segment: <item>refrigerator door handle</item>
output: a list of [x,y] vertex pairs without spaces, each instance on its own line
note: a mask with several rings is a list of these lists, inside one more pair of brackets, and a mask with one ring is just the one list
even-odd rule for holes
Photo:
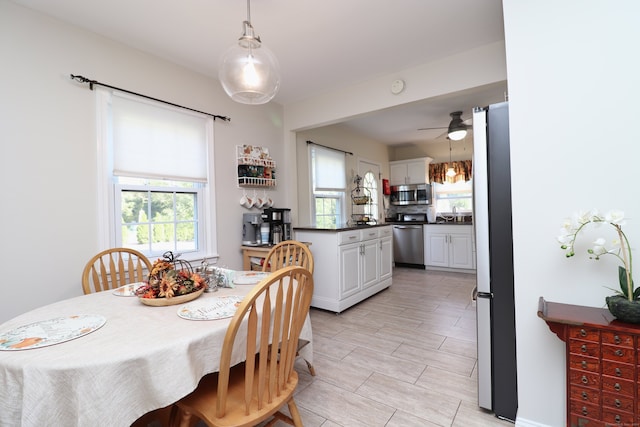
[[476,294],[478,298],[485,298],[489,299],[493,298],[493,293],[491,292],[477,292],[477,294]]

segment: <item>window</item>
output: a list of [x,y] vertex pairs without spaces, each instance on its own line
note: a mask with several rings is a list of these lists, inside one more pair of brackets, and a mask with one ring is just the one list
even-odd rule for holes
[[215,254],[214,197],[211,181],[212,171],[208,166],[213,164],[213,118],[118,92],[99,89],[99,132],[101,180],[101,211],[112,213],[100,218],[101,233],[101,246],[108,247],[122,246],[138,250],[150,257],[158,257],[168,250],[182,254],[184,260],[194,260]]
[[345,174],[345,164],[344,153],[335,150],[327,149],[313,145],[309,145],[311,170],[311,182],[313,198],[312,203],[312,216],[313,224],[319,227],[326,227],[331,228],[345,223],[344,219],[346,179]]
[[473,207],[472,190],[472,181],[462,181],[455,183],[432,183],[435,199],[436,212],[453,212],[454,206],[457,212],[472,212]]

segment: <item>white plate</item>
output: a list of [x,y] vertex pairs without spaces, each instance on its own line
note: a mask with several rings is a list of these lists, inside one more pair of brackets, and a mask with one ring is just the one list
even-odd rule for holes
[[23,350],[49,346],[65,342],[88,334],[102,327],[106,321],[106,317],[99,315],[75,315],[73,316],[63,317],[41,321],[18,327],[10,331],[0,334],[0,350],[8,351]]
[[236,274],[233,279],[233,283],[239,285],[254,285],[258,283],[265,278],[271,273],[267,272],[242,272]]
[[136,296],[135,291],[146,284],[145,282],[136,282],[122,286],[118,288],[113,291],[113,294],[117,296],[123,296],[127,297]]
[[243,297],[231,295],[233,296],[212,297],[193,303],[185,305],[179,308],[177,312],[179,317],[189,320],[215,320],[233,317]]

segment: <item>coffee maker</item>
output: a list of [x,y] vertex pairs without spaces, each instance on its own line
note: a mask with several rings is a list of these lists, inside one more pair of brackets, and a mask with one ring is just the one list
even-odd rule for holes
[[[290,213],[291,209],[285,208],[268,208],[263,211],[261,216],[263,223],[269,223],[269,244],[276,244],[286,240],[291,240],[291,215]],[[268,243],[263,241],[263,244]]]
[[249,246],[257,246],[268,242],[262,242],[260,232],[260,227],[262,222],[262,218],[260,213],[243,213],[243,230],[242,245]]

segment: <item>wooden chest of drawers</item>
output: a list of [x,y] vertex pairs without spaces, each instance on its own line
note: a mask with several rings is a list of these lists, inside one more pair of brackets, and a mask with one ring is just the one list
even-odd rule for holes
[[615,320],[608,310],[595,308],[547,302],[540,297],[538,316],[545,320],[553,332],[566,343],[567,353],[567,426],[575,427],[640,426],[640,397],[638,393],[638,381],[640,381],[640,360],[637,353],[640,348],[640,325],[627,324]]

